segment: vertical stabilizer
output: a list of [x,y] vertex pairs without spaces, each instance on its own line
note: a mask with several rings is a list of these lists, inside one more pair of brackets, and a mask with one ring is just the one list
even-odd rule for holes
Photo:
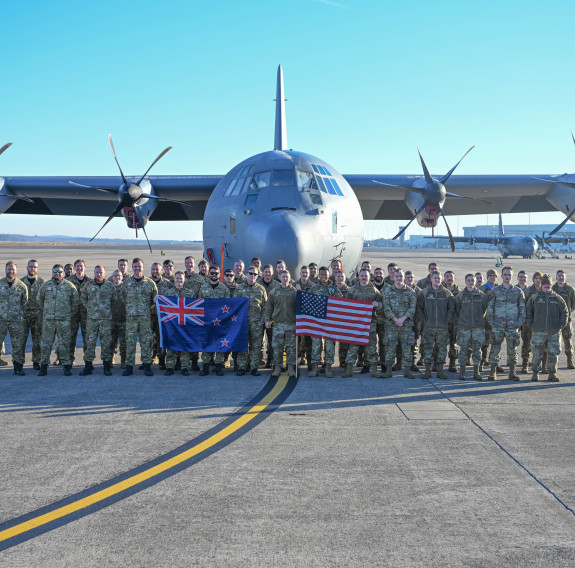
[[285,100],[284,95],[283,72],[281,65],[278,66],[277,77],[276,105],[275,128],[274,150],[287,150],[287,136],[285,114]]
[[502,221],[502,216],[500,212],[499,217],[499,235],[504,235],[504,229]]

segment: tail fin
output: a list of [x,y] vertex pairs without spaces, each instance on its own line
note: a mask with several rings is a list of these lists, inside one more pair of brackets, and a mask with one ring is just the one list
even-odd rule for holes
[[285,114],[285,106],[283,76],[283,71],[281,65],[278,66],[277,77],[276,105],[275,128],[274,150],[287,150],[287,136]]
[[500,235],[504,235],[504,229],[502,221],[502,216],[500,212],[499,217],[499,233]]

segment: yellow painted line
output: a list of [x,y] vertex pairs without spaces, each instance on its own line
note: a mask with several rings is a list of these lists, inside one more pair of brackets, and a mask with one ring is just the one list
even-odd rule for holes
[[39,516],[0,532],[0,542],[16,536],[95,504],[132,487],[172,468],[210,448],[235,432],[251,421],[270,405],[286,387],[288,380],[286,374],[282,374],[275,386],[264,398],[228,426],[204,441],[164,462],[148,469],[107,488],[98,492],[50,512]]

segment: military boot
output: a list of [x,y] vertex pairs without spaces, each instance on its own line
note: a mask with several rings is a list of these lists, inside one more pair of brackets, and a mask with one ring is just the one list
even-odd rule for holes
[[72,365],[64,365],[64,375],[67,376],[71,376],[72,374]]
[[361,371],[362,374],[366,374],[370,372],[370,366],[368,365],[363,365]]
[[24,376],[25,374],[25,372],[23,370],[23,364],[21,363],[13,362],[14,372],[14,374],[20,376]]
[[419,372],[419,367],[414,363],[411,364],[410,370],[414,372]]
[[411,371],[411,367],[409,366],[405,366],[403,369],[403,376],[408,379],[414,379],[415,377],[415,376]]
[[35,362],[33,364],[33,369],[36,370],[40,370],[41,367],[40,364],[41,363]]
[[84,368],[79,374],[80,376],[84,376],[91,375],[93,370],[93,367],[92,362],[86,362]]
[[154,374],[151,363],[147,363],[149,364],[144,364],[144,372],[145,376],[153,376]]
[[38,376],[45,376],[47,375],[48,365],[46,364],[41,364],[40,366],[40,370],[38,374]]
[[124,369],[126,368],[126,358],[125,356],[121,356],[121,368]]
[[111,372],[112,366],[112,365],[111,361],[104,361],[103,364],[103,371],[105,376],[111,376],[112,374],[112,370]]
[[210,374],[210,367],[209,363],[204,363],[202,367],[202,369],[199,374],[201,376],[206,376]]
[[309,370],[308,376],[311,377],[317,377],[318,375],[318,364],[316,363],[312,363],[312,368],[310,372]]
[[488,377],[488,380],[496,380],[497,376],[497,365],[495,364],[491,364],[490,369],[491,369],[490,373]]
[[126,365],[124,370],[122,374],[122,376],[129,376],[133,375],[133,366],[129,365]]
[[383,374],[378,369],[378,368],[377,364],[375,364],[370,366],[370,373],[372,377],[377,378],[383,378]]
[[276,378],[280,376],[281,372],[281,365],[274,365],[273,370],[271,376]]
[[497,363],[496,370],[499,373],[504,373],[504,369],[498,364]]
[[159,364],[159,369],[162,370],[166,370],[166,360],[165,356],[158,356]]
[[575,365],[573,360],[573,356],[572,355],[568,355],[567,358],[567,369],[575,369]]
[[466,368],[466,366],[465,365],[461,365],[459,369],[459,373],[458,378],[460,380],[465,380]]
[[215,369],[215,374],[218,376],[224,376],[223,364],[221,363],[217,363]]
[[443,363],[437,363],[436,366],[436,372],[437,378],[442,379],[446,379],[448,378],[445,374],[443,369],[444,365]]
[[457,358],[449,358],[450,361],[448,369],[449,372],[457,372],[456,359]]
[[[290,379],[296,377],[296,369],[295,365],[291,364],[288,364],[288,376]],[[330,374],[331,372],[331,365],[326,365],[326,375],[327,377],[327,372],[328,366],[330,369]]]
[[346,364],[344,372],[342,376],[344,378],[348,378],[353,376],[353,365],[351,364]]
[[549,374],[548,381],[553,382],[559,382],[559,379],[554,371]]
[[532,376],[530,380],[536,382],[539,381],[539,373],[537,371],[533,370]]
[[425,364],[425,370],[423,373],[422,378],[427,379],[431,379],[431,374],[432,372],[431,367],[432,369],[431,364]]
[[478,366],[474,366],[474,372],[473,379],[478,381],[482,380],[482,378],[479,370],[479,366],[477,365]]
[[[325,377],[328,378],[333,378],[332,365],[326,363],[325,368]],[[288,369],[288,373],[289,375],[289,371]]]
[[520,379],[516,372],[516,365],[514,364],[510,364],[509,368],[509,372],[508,379],[512,381],[519,381]]
[[397,361],[393,367],[392,366],[392,371],[398,371],[402,369],[402,363],[401,361]]
[[190,376],[190,372],[188,368],[183,368],[181,372],[182,376]]
[[528,368],[529,366],[529,359],[523,358],[522,360],[522,364],[521,373],[524,374],[528,374],[529,370]]
[[171,368],[167,368],[165,372],[164,371],[164,376],[170,376],[174,375],[174,370]]
[[383,370],[383,378],[391,378],[393,369],[391,364],[387,364]]

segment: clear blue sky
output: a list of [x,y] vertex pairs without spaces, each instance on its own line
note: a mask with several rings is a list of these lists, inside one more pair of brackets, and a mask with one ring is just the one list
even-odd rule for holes
[[[105,1],[101,2],[37,1],[1,3],[0,12],[3,51],[0,117],[0,144],[11,140],[15,145],[0,157],[0,175],[115,175],[117,170],[107,144],[107,133],[112,133],[123,170],[139,175],[167,144],[175,148],[152,170],[156,174],[223,174],[248,156],[272,148],[276,67],[282,63],[286,85],[289,147],[318,155],[342,173],[420,173],[420,167],[413,139],[414,134],[431,171],[444,174],[473,143],[476,147],[457,170],[462,174],[506,173],[547,174],[575,172],[575,151],[570,132],[575,126],[572,26],[575,19],[575,3],[571,1],[476,2],[436,1],[386,2],[370,0],[211,1]],[[1,232],[93,236],[104,219],[3,215]],[[150,238],[201,238],[201,223],[154,223],[147,226]],[[366,237],[393,236],[397,222],[366,223]],[[496,216],[449,218],[453,230],[478,223],[496,223]],[[113,220],[101,236],[133,238],[122,219]],[[560,222],[562,213],[530,215],[533,224]],[[505,224],[527,224],[528,215],[506,215]]]

